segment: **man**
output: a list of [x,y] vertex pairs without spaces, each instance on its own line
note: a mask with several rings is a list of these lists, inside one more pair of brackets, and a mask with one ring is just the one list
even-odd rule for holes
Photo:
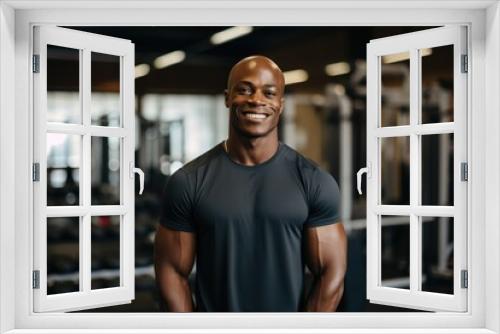
[[[160,224],[157,231],[155,245],[155,267],[157,283],[167,310],[177,312],[203,311],[214,312],[264,312],[335,311],[343,293],[343,284],[347,261],[345,232],[339,220],[339,188],[333,177],[289,147],[278,141],[277,129],[284,102],[284,76],[276,64],[264,56],[253,56],[241,60],[231,69],[225,94],[225,102],[230,111],[229,138],[183,167],[170,177],[164,191]],[[304,267],[306,263],[314,276],[314,283],[308,296],[304,296]],[[196,258],[195,303],[187,280]]]

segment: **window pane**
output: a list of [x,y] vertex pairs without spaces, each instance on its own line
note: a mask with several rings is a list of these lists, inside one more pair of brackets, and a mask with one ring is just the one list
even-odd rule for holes
[[454,66],[453,45],[439,47],[419,50],[421,58],[422,106],[421,123],[453,122],[453,114],[453,99],[454,73],[453,68]]
[[453,234],[454,230],[453,217],[422,217],[422,286],[421,290],[423,291],[453,294],[454,284],[454,278],[453,274],[454,266],[453,256],[454,242]]
[[116,287],[120,286],[120,216],[92,216],[91,221],[91,289],[99,289],[103,288]]
[[389,287],[409,289],[410,265],[410,220],[409,216],[381,216],[381,285],[384,287]]
[[409,81],[410,69],[409,52],[393,54],[381,57],[381,108],[380,123],[382,127],[404,125],[409,125]]
[[79,217],[59,217],[55,218],[47,218],[47,294],[55,294],[79,291]]
[[421,159],[422,181],[422,205],[439,205],[454,206],[454,173],[453,164],[454,160],[453,141],[453,134],[438,134],[434,135],[421,135]]
[[91,205],[120,205],[120,163],[121,159],[120,154],[120,138],[112,137],[91,137],[91,154],[92,168],[91,172],[92,184]]
[[72,205],[79,205],[79,175],[81,164],[80,160],[81,150],[81,135],[73,135],[52,133],[48,133],[46,138],[47,166],[47,206]]
[[403,137],[394,137],[380,138],[381,152],[380,162],[381,166],[381,204],[404,205],[409,205],[409,170],[410,148],[410,140],[408,136]]
[[79,94],[79,79],[80,63],[79,65],[80,50],[50,45],[47,45],[47,121],[52,122],[75,123],[81,123],[80,95]]
[[92,52],[91,57],[91,83],[92,87],[91,104],[91,124],[105,126],[120,126],[121,103],[120,94],[120,56],[115,56]]

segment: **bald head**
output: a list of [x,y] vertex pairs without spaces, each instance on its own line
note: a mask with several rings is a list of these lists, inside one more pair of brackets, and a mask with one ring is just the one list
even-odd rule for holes
[[227,88],[225,91],[225,104],[230,110],[230,134],[251,138],[264,137],[271,136],[272,140],[277,140],[277,127],[279,122],[279,118],[283,110],[284,96],[284,76],[280,69],[273,61],[266,57],[257,55],[249,57],[243,59],[233,66],[228,77]]
[[284,88],[284,78],[283,74],[281,70],[276,63],[269,58],[264,56],[259,55],[255,55],[244,58],[235,64],[231,69],[228,78],[227,85],[227,89],[231,91],[231,87],[243,77],[249,73],[262,72],[268,73],[275,80],[280,92],[284,93],[283,92]]

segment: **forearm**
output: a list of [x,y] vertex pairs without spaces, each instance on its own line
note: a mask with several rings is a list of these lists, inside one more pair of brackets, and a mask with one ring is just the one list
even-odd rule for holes
[[166,311],[173,312],[194,312],[194,304],[188,278],[189,276],[182,275],[170,267],[162,266],[156,266],[156,278],[160,292]]
[[334,275],[324,272],[323,273],[316,275],[311,291],[306,301],[304,311],[309,312],[335,312],[342,297],[344,288],[344,283],[343,279],[338,278],[336,279]]

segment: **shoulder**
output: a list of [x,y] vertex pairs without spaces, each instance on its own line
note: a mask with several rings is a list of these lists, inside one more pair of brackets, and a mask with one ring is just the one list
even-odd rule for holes
[[338,191],[338,184],[334,177],[317,163],[309,158],[303,155],[284,143],[284,154],[288,165],[293,166],[293,168],[297,173],[301,180],[305,188],[306,192],[310,195],[322,189],[326,189],[334,192]]
[[318,164],[312,160],[305,156],[300,153],[286,144],[282,143],[283,147],[284,155],[287,162],[293,164],[298,168],[302,169],[302,170],[311,172],[315,170],[320,168]]
[[323,178],[331,175],[320,167],[318,163],[305,156],[289,146],[283,143],[285,159],[289,165],[293,166],[302,176],[308,179],[316,178],[318,177]]

